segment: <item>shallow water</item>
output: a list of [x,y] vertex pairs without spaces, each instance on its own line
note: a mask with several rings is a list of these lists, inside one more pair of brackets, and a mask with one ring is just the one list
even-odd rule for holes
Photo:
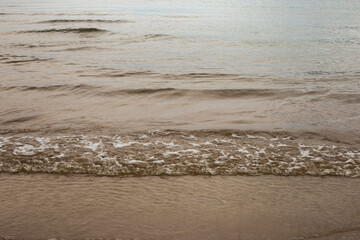
[[[360,81],[359,8],[359,1],[231,1],[134,1],[130,3],[122,1],[75,1],[0,1],[1,76],[0,81],[0,172],[87,173],[105,175],[185,175],[189,174],[234,175],[307,175],[318,176],[329,175],[359,177],[360,167]],[[191,135],[196,139],[184,139]],[[125,142],[120,148],[117,142]]]
[[217,1],[179,1],[175,0],[149,1],[81,1],[8,1],[0,0],[1,77],[0,82],[0,128],[8,130],[23,129],[34,131],[86,128],[90,131],[97,127],[115,127],[118,131],[163,128],[189,128],[193,129],[220,128],[314,131],[318,132],[336,129],[338,135],[349,133],[359,135],[360,82],[360,31],[359,2],[355,0],[299,1],[282,0],[238,1],[231,0]]
[[80,176],[38,175],[14,175],[0,174],[0,237],[8,236],[8,239],[89,239],[222,239],[226,240],[237,239],[251,240],[266,239],[282,240],[287,239],[358,239],[360,235],[360,210],[359,193],[360,183],[358,179],[346,178],[280,177],[269,176],[245,177],[190,177],[169,177],[119,178]]

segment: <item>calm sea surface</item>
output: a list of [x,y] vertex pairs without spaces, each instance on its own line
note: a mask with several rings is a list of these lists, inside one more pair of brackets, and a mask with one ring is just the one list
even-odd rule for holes
[[359,133],[360,80],[360,2],[355,0],[297,1],[199,1],[106,1],[2,1],[0,3],[1,96],[1,128],[52,128],[62,125],[73,128],[81,126],[88,128],[90,123],[125,129],[172,128],[237,128],[294,130],[335,129]]

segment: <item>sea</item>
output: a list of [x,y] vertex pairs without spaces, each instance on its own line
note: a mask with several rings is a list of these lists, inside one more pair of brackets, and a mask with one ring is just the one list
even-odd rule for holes
[[74,0],[0,0],[0,239],[261,239],[360,239],[360,113],[360,1],[356,0]]

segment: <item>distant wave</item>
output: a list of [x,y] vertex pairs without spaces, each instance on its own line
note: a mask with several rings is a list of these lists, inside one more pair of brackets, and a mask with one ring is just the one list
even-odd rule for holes
[[31,59],[26,59],[16,60],[6,61],[3,63],[12,64],[24,63],[33,62],[39,62],[48,61],[49,59],[33,58]]
[[348,71],[308,71],[306,72],[305,73],[305,74],[310,75],[325,75],[329,76],[333,75],[331,76],[343,75],[347,75],[356,74],[356,72]]
[[22,13],[15,13],[13,12],[3,13],[4,12],[0,13],[0,17],[2,15],[6,16],[4,15],[10,15],[8,16],[13,15],[25,15]]
[[[27,136],[18,136],[0,137],[0,172],[20,173],[18,172],[35,173],[78,174],[89,174],[111,176],[147,176],[168,175],[172,176],[187,175],[242,175],[313,176],[335,176],[360,177],[360,149],[355,145],[350,145],[323,140],[320,144],[314,143],[314,139],[302,138],[283,132],[246,132],[227,130],[215,131],[203,130],[201,131],[150,131],[118,136],[101,136],[93,137],[81,135],[45,137]],[[25,119],[14,119],[19,122]]]
[[[107,16],[112,14],[101,13],[85,12],[81,13],[59,13],[54,15],[61,16]],[[50,14],[53,15],[55,14]]]
[[60,16],[108,16],[112,14],[91,13],[58,13],[58,14],[39,12],[41,13],[21,13],[11,12],[7,13],[1,12],[0,15],[17,15],[34,16],[55,16],[53,15]]
[[[282,99],[295,98],[307,96],[313,96],[309,101],[312,102],[334,100],[348,104],[356,104],[360,103],[360,93],[345,93],[333,93],[329,90],[315,90],[307,91],[296,89],[268,89],[264,88],[224,89],[190,89],[168,88],[149,88],[127,89],[117,88],[100,85],[78,84],[61,84],[59,85],[19,86],[0,86],[0,90],[5,92],[10,91],[22,92],[29,91],[47,91],[60,92],[65,95],[72,95],[76,94],[80,95],[93,96],[109,97],[113,98],[125,96],[150,96],[154,98],[182,98],[205,99],[218,99],[241,98],[254,98],[277,99]],[[2,58],[0,57],[0,63],[11,64],[17,64],[31,62],[48,61],[52,59],[28,58],[14,58],[16,59]],[[131,72],[126,76],[133,77],[137,74],[142,74],[146,76],[147,72]]]
[[52,60],[49,58],[41,58],[33,56],[21,56],[5,54],[6,55],[0,55],[0,63],[5,64],[17,64],[33,62],[40,62]]
[[55,19],[53,20],[41,21],[37,23],[128,23],[132,21],[124,20],[112,20],[94,19]]
[[[187,79],[191,80],[196,79],[221,79],[244,80],[250,80],[250,79],[237,74],[217,73],[205,73],[207,72],[192,73],[174,74],[160,73],[146,70],[142,71],[131,71],[125,72],[114,69],[107,69],[103,72],[98,74],[88,74],[78,75],[81,77],[103,77],[116,78],[133,76],[134,77],[139,76],[143,76],[159,78],[171,80],[180,80]],[[103,71],[101,68],[99,72]]]
[[38,86],[0,86],[0,91],[7,91],[11,90],[20,91],[60,91],[64,92],[90,95],[108,97],[113,97],[125,95],[151,95],[155,97],[169,98],[178,97],[208,98],[237,98],[250,97],[254,98],[258,97],[263,98],[276,98],[299,97],[307,95],[321,95],[326,93],[328,91],[300,91],[292,89],[213,89],[187,89],[165,88],[153,88],[131,89],[121,89],[92,85],[81,84],[79,85],[60,85]]
[[107,77],[114,78],[127,77],[146,76],[150,76],[159,75],[158,73],[150,71],[132,71],[124,72],[113,71],[104,73],[96,74],[87,74],[79,75],[79,77]]
[[84,51],[89,51],[100,50],[104,50],[105,48],[98,47],[94,46],[82,46],[84,47],[79,47],[67,48],[55,50],[49,50],[52,52],[67,52]]
[[235,78],[239,79],[239,76],[235,74],[231,74],[215,73],[188,73],[186,74],[173,75],[171,74],[165,74],[164,77],[170,79],[180,79],[187,78],[191,79],[208,78],[212,78],[210,79],[217,78],[232,78],[237,77]]
[[351,93],[347,94],[332,94],[328,95],[328,98],[335,99],[341,101],[345,102],[343,103],[347,103],[354,104],[352,103],[359,104],[360,102],[360,93]]
[[147,39],[160,38],[168,38],[172,37],[172,36],[165,34],[149,34],[145,35],[146,40]]
[[182,15],[177,15],[175,16],[163,16],[161,17],[168,18],[176,18],[174,19],[178,18],[180,19],[187,18],[200,18],[200,16],[192,16],[188,15],[190,16]]
[[96,28],[63,28],[61,29],[51,29],[37,30],[21,31],[21,33],[95,33],[108,32],[107,30]]

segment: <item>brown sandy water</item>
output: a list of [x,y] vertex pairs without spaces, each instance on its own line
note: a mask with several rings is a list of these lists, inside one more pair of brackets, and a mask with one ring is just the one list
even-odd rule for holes
[[[89,5],[81,0],[67,3],[43,1],[40,5],[31,2],[27,5],[21,2],[0,5],[1,44],[0,49],[0,171],[14,173],[74,173],[117,176],[132,175],[144,176],[163,175],[295,175],[359,177],[360,167],[360,110],[358,40],[359,20],[352,7],[329,1],[329,7],[315,10],[318,3],[288,2],[284,5],[269,1],[255,3],[230,0],[203,5],[201,0],[173,5],[168,1],[161,1],[156,5],[140,1],[131,4],[109,1]],[[331,24],[325,24],[318,16],[320,10],[332,15]],[[289,20],[288,10],[301,21],[277,22],[279,15]],[[311,21],[302,22],[303,16],[309,17]],[[264,17],[255,21],[254,15]],[[341,40],[334,32],[341,32]],[[314,8],[310,15],[308,7]]]
[[207,177],[201,176],[171,177],[111,178],[107,177],[47,175],[16,175],[0,174],[0,237],[9,237],[8,239],[142,239],[244,239],[248,240],[267,239],[360,239],[360,207],[359,196],[360,182],[356,179],[351,178],[283,177],[268,176],[246,177]]
[[335,0],[305,1],[276,1],[262,0],[257,2],[229,0],[223,1],[173,1],[161,0],[153,4],[149,1],[86,1],[80,0],[25,2],[17,1],[0,1],[0,133],[24,131],[37,131],[40,135],[66,134],[83,129],[82,133],[109,131],[119,133],[142,130],[163,129],[227,129],[281,131],[310,131],[318,133],[335,132],[337,138],[359,140],[360,130],[360,87],[359,2],[355,0],[340,2]]

